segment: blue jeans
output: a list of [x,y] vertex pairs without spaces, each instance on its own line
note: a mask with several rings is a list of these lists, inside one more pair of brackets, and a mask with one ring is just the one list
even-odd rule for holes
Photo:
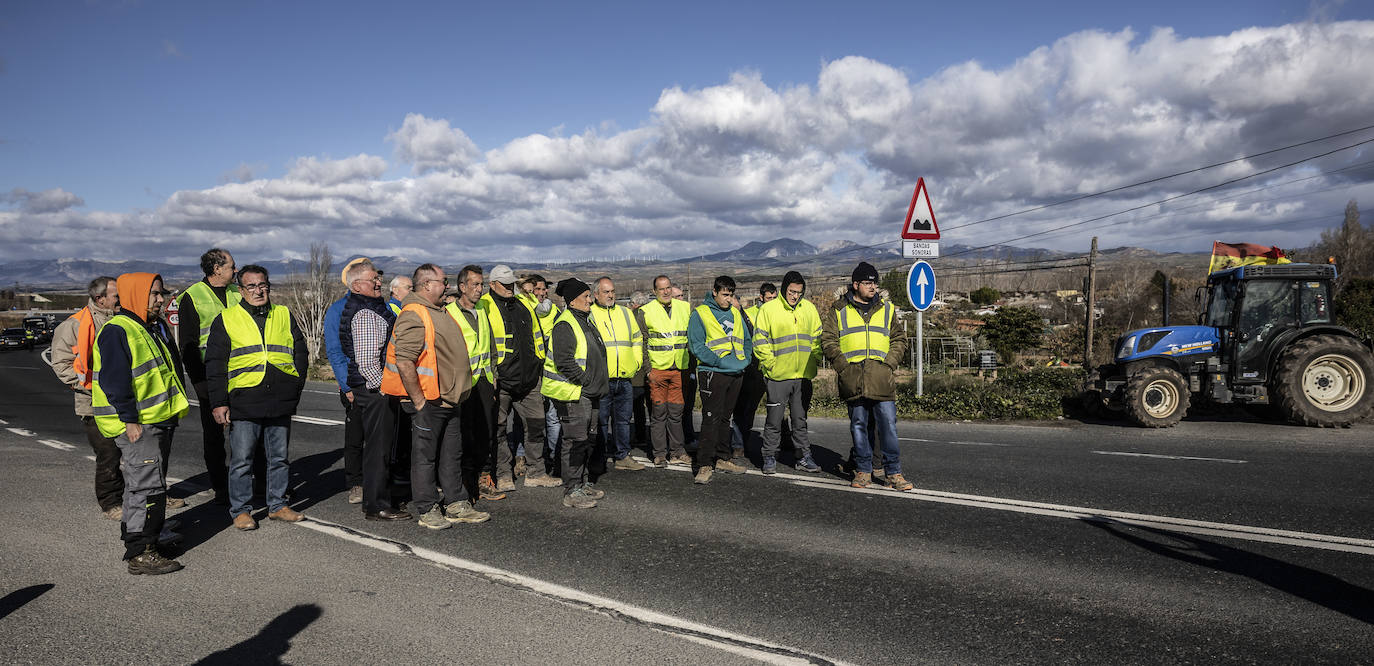
[[253,491],[252,468],[254,449],[258,440],[262,439],[267,459],[266,469],[267,475],[266,498],[269,511],[275,511],[286,506],[285,495],[289,482],[288,446],[290,426],[290,417],[282,417],[274,419],[254,420],[235,420],[231,421],[229,478],[230,516],[252,511],[251,503]]
[[604,449],[611,457],[620,460],[628,456],[630,451],[631,428],[634,388],[629,379],[621,379],[611,378],[609,382],[608,394],[600,400],[600,436],[605,438],[606,444]]
[[877,401],[861,398],[847,403],[852,438],[855,449],[855,462],[858,472],[872,473],[872,463],[873,451],[868,430],[870,411],[874,416],[874,423],[884,459],[884,471],[889,475],[901,473],[897,435],[895,401]]

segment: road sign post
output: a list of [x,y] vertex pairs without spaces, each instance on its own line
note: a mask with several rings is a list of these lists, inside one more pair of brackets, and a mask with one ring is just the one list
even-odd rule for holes
[[932,304],[935,299],[936,281],[933,269],[930,264],[924,261],[916,261],[909,271],[907,283],[908,298],[917,312],[916,331],[916,395],[923,396],[924,357],[923,352],[923,331],[924,327],[923,314]]

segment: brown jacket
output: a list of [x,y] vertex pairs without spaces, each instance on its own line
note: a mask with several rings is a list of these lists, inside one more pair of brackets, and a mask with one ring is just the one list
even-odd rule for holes
[[[466,399],[472,388],[473,384],[466,344],[460,326],[443,307],[433,305],[416,294],[411,292],[402,302],[402,308],[411,304],[419,304],[428,310],[435,328],[435,347],[440,399],[444,404],[457,405]],[[416,361],[423,349],[425,335],[423,322],[416,313],[403,311],[397,318],[393,330],[396,360]]]
[[[847,294],[835,302],[834,306],[822,316],[821,344],[823,353],[836,371],[840,399],[850,401],[865,398],[877,401],[894,401],[896,397],[895,369],[903,362],[907,348],[906,335],[895,315],[890,323],[889,349],[885,360],[867,359],[854,364],[846,361],[840,351],[838,313],[852,302]],[[869,312],[868,321],[880,317],[886,301],[878,298]],[[851,316],[850,326],[855,324]]]
[[[76,355],[73,350],[78,340],[78,321],[75,317],[64,320],[55,330],[51,346],[51,354],[52,368],[59,379],[74,390],[74,410],[77,416],[92,416],[90,391],[82,386],[74,366]],[[87,307],[91,313],[94,325],[97,330],[114,315],[114,311],[99,309],[93,301],[88,299]]]

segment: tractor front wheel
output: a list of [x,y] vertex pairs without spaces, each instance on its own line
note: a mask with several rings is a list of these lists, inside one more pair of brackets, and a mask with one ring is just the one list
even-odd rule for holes
[[1130,375],[1125,388],[1126,410],[1132,421],[1142,426],[1154,428],[1169,427],[1178,423],[1186,413],[1190,404],[1190,394],[1183,376],[1175,370],[1165,367],[1146,367]]

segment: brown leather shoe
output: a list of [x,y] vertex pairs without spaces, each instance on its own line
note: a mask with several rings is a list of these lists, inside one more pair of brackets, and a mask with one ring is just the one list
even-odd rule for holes
[[290,522],[298,522],[304,519],[304,515],[289,506],[284,506],[276,511],[268,514],[268,519]]
[[238,529],[244,531],[249,531],[257,529],[258,525],[257,521],[246,511],[235,516],[233,520],[233,526]]

